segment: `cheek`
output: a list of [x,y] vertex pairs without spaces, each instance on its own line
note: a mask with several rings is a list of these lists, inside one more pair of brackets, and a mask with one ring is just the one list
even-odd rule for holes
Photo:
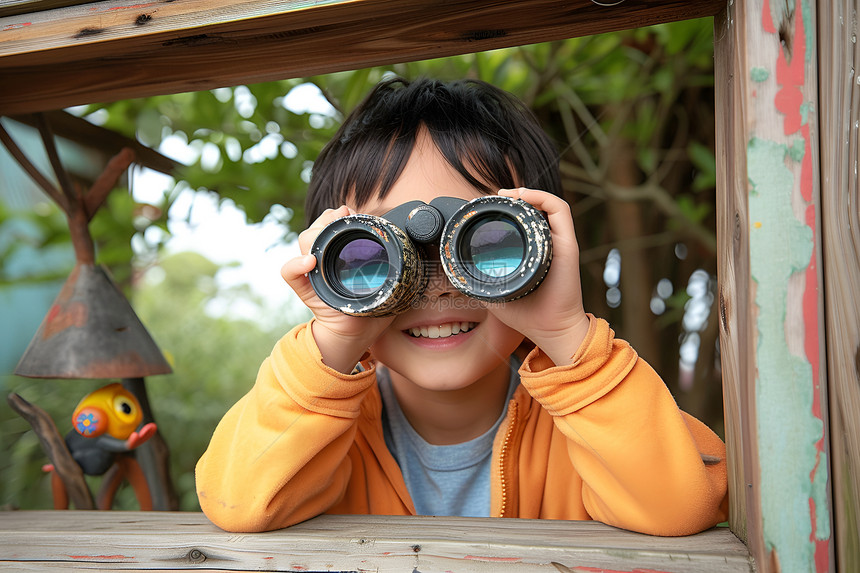
[[488,314],[487,319],[481,324],[486,330],[485,336],[492,347],[505,356],[512,354],[523,341],[525,337],[521,333],[498,320],[494,315]]

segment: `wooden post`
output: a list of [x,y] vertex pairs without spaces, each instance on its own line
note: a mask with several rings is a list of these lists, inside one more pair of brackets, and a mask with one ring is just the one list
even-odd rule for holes
[[837,563],[840,571],[860,571],[860,301],[860,180],[857,175],[860,155],[860,49],[857,0],[819,1],[820,118],[822,238],[826,293],[826,331],[830,406],[831,452]]
[[718,205],[718,272],[727,439],[731,459],[732,530],[747,542],[760,572],[791,570],[824,572],[836,568],[832,545],[823,313],[819,184],[816,25],[816,0],[730,0],[715,22],[718,154]]

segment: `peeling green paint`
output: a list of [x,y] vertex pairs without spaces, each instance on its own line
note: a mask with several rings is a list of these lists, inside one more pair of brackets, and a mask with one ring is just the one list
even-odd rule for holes
[[807,124],[810,113],[814,112],[814,103],[808,101],[802,103],[799,108],[799,110],[801,117],[801,125]]
[[753,67],[750,72],[750,76],[752,81],[757,82],[763,82],[767,80],[770,75],[769,71],[767,69],[759,67]]
[[[797,570],[815,570],[809,500],[813,499],[818,507],[826,507],[826,466],[819,466],[815,480],[810,479],[818,461],[816,445],[823,435],[823,421],[812,414],[814,388],[811,366],[805,356],[791,355],[786,340],[785,322],[789,279],[793,274],[806,269],[810,262],[813,248],[812,230],[795,217],[791,204],[794,175],[785,162],[790,153],[788,146],[753,137],[748,144],[747,157],[749,179],[752,187],[749,198],[751,275],[757,286],[755,302],[757,306],[756,411],[761,473],[761,498],[764,540],[767,546],[776,550],[781,563],[790,564]],[[828,527],[816,523],[818,536],[830,531]],[[819,511],[820,521],[826,521],[828,511]]]
[[789,154],[792,160],[799,162],[803,159],[805,152],[805,142],[802,138],[794,141],[794,142],[789,150]]
[[[803,0],[801,4],[801,13],[803,21],[804,30],[806,30],[809,37],[813,37],[814,33],[814,24],[812,18],[812,9],[809,0]],[[815,56],[815,43],[809,43],[808,47],[805,51],[805,60],[807,64],[812,63]]]

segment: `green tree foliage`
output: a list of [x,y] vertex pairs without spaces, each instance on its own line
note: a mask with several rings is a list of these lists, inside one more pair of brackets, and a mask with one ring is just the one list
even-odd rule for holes
[[260,365],[279,338],[293,326],[288,313],[268,331],[252,320],[226,316],[213,316],[206,307],[216,297],[232,301],[253,299],[255,295],[246,288],[220,289],[215,277],[219,267],[197,253],[178,253],[163,260],[154,273],[158,279],[146,278],[136,292],[133,302],[140,317],[172,365],[173,374],[150,378],[148,390],[156,420],[171,450],[172,470],[183,510],[198,508],[193,481],[194,466],[205,448],[217,423],[229,407],[251,388]]

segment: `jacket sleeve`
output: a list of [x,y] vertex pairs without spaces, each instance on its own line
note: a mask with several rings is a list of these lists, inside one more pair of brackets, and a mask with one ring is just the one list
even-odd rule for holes
[[708,427],[679,409],[661,378],[625,341],[616,338],[606,321],[591,316],[589,332],[570,365],[558,367],[537,348],[529,354],[520,371],[523,383],[532,396],[552,415],[556,428],[567,437],[569,459],[582,478],[582,499],[587,512],[595,519],[614,526],[649,534],[671,536],[697,533],[725,520],[727,515],[727,485],[725,445]]
[[196,488],[202,510],[213,523],[225,530],[246,532],[271,530],[288,526],[323,513],[344,495],[351,470],[347,454],[353,442],[362,399],[375,382],[375,370],[370,370],[353,375],[342,374],[324,365],[308,324],[297,327],[280,340],[261,367],[254,387],[229,410],[217,426],[207,450],[196,466]]

